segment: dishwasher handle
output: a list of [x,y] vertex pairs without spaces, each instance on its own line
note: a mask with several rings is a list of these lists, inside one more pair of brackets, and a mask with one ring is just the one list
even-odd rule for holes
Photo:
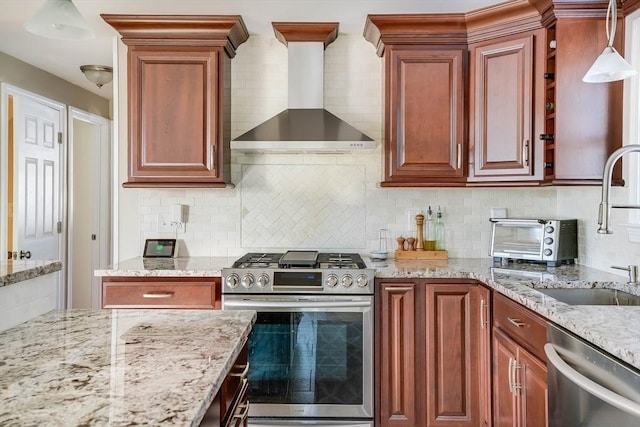
[[552,365],[563,375],[579,387],[598,398],[619,409],[640,418],[640,403],[631,400],[610,390],[595,382],[580,373],[567,364],[558,354],[558,350],[563,351],[550,343],[548,343],[543,347],[548,361]]

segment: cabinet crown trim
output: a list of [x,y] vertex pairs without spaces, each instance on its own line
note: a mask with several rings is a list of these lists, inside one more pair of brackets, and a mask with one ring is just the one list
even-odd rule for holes
[[123,43],[129,46],[137,45],[174,44],[183,46],[187,45],[202,46],[223,46],[229,57],[233,58],[238,47],[248,39],[249,34],[241,15],[133,15],[101,14],[101,18],[121,34]]
[[272,22],[272,26],[277,40],[287,46],[289,42],[323,42],[325,50],[337,37],[338,35],[339,22]]

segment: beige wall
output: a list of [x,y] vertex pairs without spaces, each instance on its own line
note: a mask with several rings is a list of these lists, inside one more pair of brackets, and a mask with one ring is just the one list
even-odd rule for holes
[[76,107],[87,112],[107,118],[111,118],[110,109],[110,101],[91,92],[70,83],[56,76],[17,59],[4,53],[0,52],[0,81],[5,82],[17,87],[34,93],[70,106]]
[[93,207],[98,202],[94,199],[93,180],[89,178],[94,176],[95,163],[93,160],[96,155],[94,151],[98,149],[99,136],[96,135],[96,126],[74,118],[73,123],[72,160],[73,200],[70,215],[73,221],[73,226],[71,244],[72,271],[68,273],[71,275],[72,308],[90,309],[92,305],[92,282],[93,252],[91,234],[97,232],[94,228]]

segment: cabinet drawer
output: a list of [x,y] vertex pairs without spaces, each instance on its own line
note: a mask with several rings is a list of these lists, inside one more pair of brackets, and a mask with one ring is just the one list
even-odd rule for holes
[[505,331],[513,339],[540,359],[546,361],[544,354],[543,348],[546,341],[546,321],[530,310],[520,305],[497,293],[494,293],[493,313],[494,321],[494,325]]
[[173,280],[149,282],[129,281],[103,281],[102,288],[102,308],[178,308],[209,309],[220,308],[216,289],[219,279],[204,281],[200,279],[196,281],[185,279]]

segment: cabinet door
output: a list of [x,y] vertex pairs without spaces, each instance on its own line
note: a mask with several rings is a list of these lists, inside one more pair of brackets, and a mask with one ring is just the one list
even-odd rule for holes
[[130,46],[128,55],[129,133],[129,182],[124,186],[137,184],[196,183],[202,184],[222,182],[220,166],[223,158],[220,149],[223,143],[222,126],[222,96],[224,63],[227,59],[221,48],[168,46]]
[[518,354],[519,374],[521,386],[520,405],[520,418],[522,427],[545,427],[548,425],[547,420],[548,409],[547,390],[547,372],[545,364],[523,348],[518,348]]
[[518,347],[516,343],[507,337],[503,332],[494,327],[493,344],[493,419],[495,427],[518,427],[517,395],[516,391],[515,364],[517,364],[517,351]]
[[[604,84],[583,83],[582,78],[607,43],[606,36],[602,29],[605,25],[603,17],[589,18],[568,18],[558,19],[556,23],[555,76],[555,128],[555,182],[560,184],[564,183],[577,184],[582,183],[599,185],[602,179],[605,162],[610,154],[622,145],[623,95],[623,81]],[[614,48],[622,53],[624,41],[624,32],[619,29]],[[620,178],[620,166],[615,168],[614,178]]]
[[481,388],[482,371],[487,372],[489,367],[482,364],[488,360],[482,356],[482,328],[481,313],[484,308],[482,300],[487,301],[488,291],[475,284],[427,284],[425,328],[427,333],[426,350],[426,372],[427,426],[431,427],[452,425],[459,426],[481,426],[488,421],[481,415],[481,394],[487,395],[490,391]]
[[464,107],[464,60],[466,51],[462,49],[439,49],[432,47],[399,47],[393,46],[385,56],[386,72],[385,103],[386,107],[385,134],[385,181],[381,185],[422,185],[437,182],[465,181],[463,145],[465,140],[463,119]]
[[387,283],[381,282],[379,286],[380,292],[378,303],[377,327],[380,332],[376,345],[378,352],[377,362],[378,366],[378,410],[379,418],[376,424],[382,427],[413,427],[418,426],[418,410],[425,406],[416,401],[416,332],[415,328],[416,322],[415,316],[416,310],[416,283]]
[[471,68],[472,76],[472,112],[471,117],[475,120],[472,135],[473,164],[472,177],[525,176],[533,174],[533,122],[534,36],[530,35],[512,40],[473,47]]

